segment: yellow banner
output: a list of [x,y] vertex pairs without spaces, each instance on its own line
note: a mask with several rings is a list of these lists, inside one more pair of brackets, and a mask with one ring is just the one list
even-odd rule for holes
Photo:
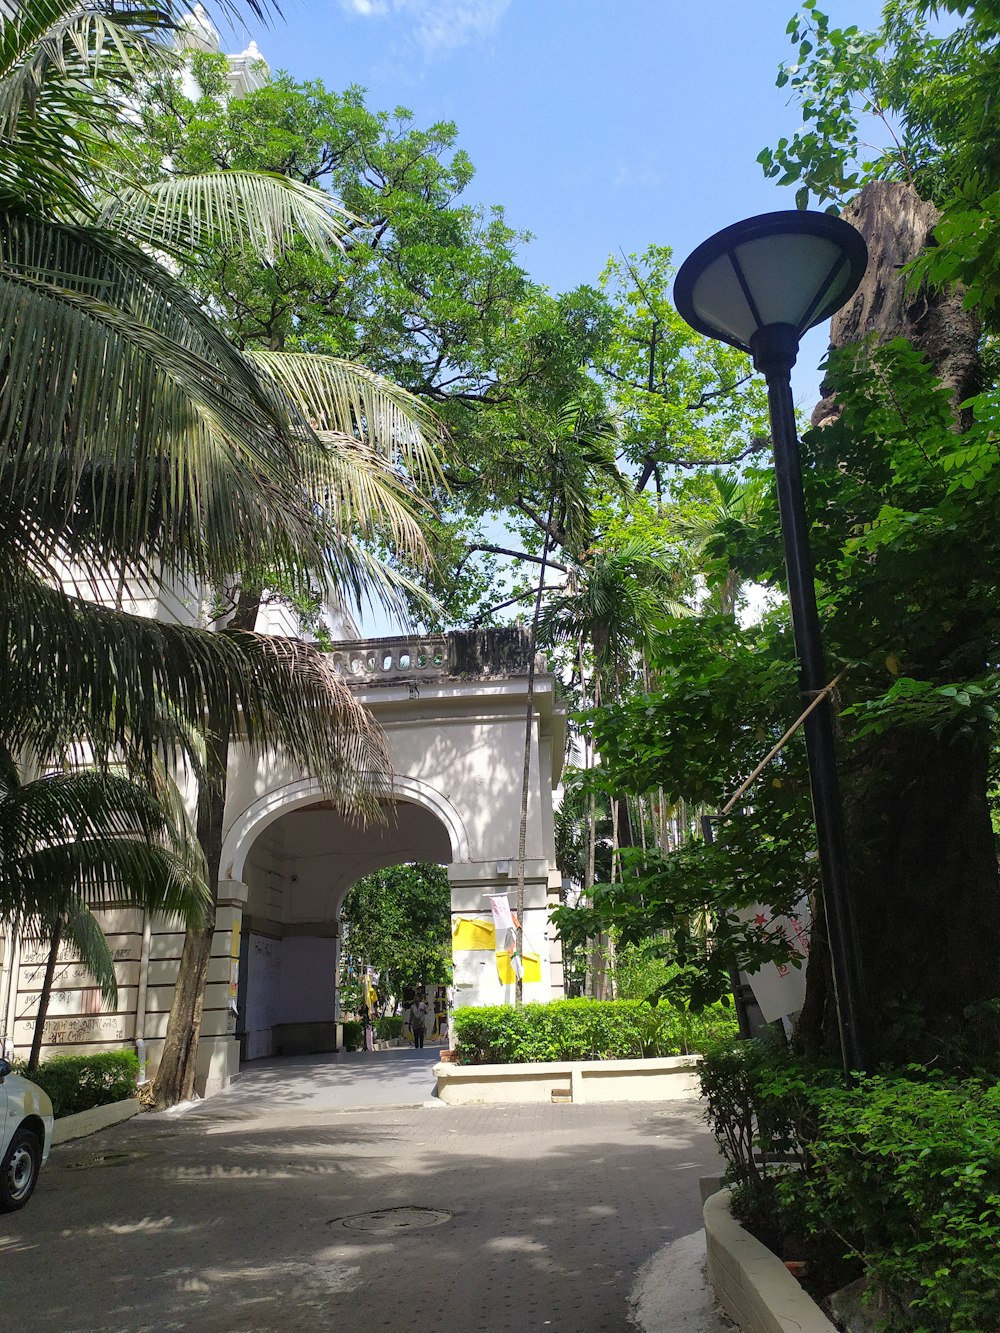
[[[541,981],[541,960],[539,954],[525,953],[522,959],[524,972],[523,981],[527,983]],[[498,951],[496,955],[498,974],[502,985],[510,985],[515,983],[516,977],[511,958],[506,952]]]
[[492,920],[460,917],[453,921],[453,951],[496,951],[496,937]]

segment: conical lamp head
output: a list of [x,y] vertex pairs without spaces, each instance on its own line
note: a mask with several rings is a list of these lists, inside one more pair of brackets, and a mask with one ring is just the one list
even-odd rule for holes
[[867,246],[861,234],[846,221],[821,212],[786,211],[757,216],[724,229],[701,244],[682,265],[675,282],[674,299],[677,310],[693,328],[707,336],[749,352],[753,335],[761,328],[779,324],[794,327],[800,334],[829,317],[855,293],[867,266]]

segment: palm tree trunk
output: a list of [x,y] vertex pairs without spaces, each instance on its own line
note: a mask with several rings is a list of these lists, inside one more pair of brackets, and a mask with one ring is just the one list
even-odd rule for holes
[[210,717],[204,776],[199,788],[196,832],[206,859],[206,877],[212,896],[200,928],[187,928],[169,1016],[164,1046],[154,1082],[153,1092],[156,1106],[162,1109],[194,1098],[198,1051],[206,982],[215,927],[225,802],[231,716],[226,709],[226,717]]
[[63,931],[63,915],[61,911],[55,918],[50,941],[50,947],[36,1015],[32,1044],[27,1065],[29,1073],[38,1067],[45,1022],[50,1001],[53,981]]
[[[224,828],[230,742],[235,720],[227,707],[208,717],[204,774],[198,790],[197,835],[206,861],[206,876],[212,899],[201,928],[187,928],[162,1052],[153,1087],[154,1102],[161,1109],[194,1098],[203,1007],[215,925]],[[242,590],[229,628],[252,630],[256,623],[263,589]]]

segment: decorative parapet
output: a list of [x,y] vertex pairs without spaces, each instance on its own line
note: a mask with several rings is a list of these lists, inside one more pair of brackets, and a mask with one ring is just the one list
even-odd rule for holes
[[[467,630],[427,636],[403,636],[341,641],[334,644],[330,653],[335,670],[350,683],[365,686],[447,678],[481,680],[527,675],[529,666],[530,638],[528,631],[519,627],[505,627],[498,629]],[[543,672],[548,668],[543,654],[536,656],[536,670]]]

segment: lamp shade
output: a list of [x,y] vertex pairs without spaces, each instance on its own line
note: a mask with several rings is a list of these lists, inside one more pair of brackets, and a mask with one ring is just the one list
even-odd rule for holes
[[850,224],[829,214],[805,211],[783,211],[753,217],[722,230],[701,244],[682,265],[675,282],[674,298],[677,311],[696,331],[749,352],[752,337],[759,329],[774,325],[791,326],[800,335],[838,310],[856,290],[867,267],[867,247],[861,234]]

